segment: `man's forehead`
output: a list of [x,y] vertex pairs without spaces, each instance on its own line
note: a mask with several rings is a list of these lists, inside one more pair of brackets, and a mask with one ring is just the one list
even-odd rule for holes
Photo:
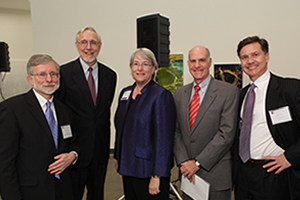
[[37,70],[42,71],[49,70],[49,69],[53,71],[57,71],[57,68],[54,62],[52,61],[47,62],[49,63],[41,64],[33,66],[33,70]]

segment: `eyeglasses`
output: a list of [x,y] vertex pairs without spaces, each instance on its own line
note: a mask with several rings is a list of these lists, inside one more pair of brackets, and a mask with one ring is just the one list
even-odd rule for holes
[[49,74],[52,79],[57,79],[59,77],[59,73],[57,72],[51,72],[49,73],[43,72],[35,74],[30,74],[33,76],[37,76],[41,79],[46,79],[48,75]]
[[152,65],[152,64],[147,62],[139,63],[135,62],[132,64],[133,65],[131,66],[136,68],[140,66],[145,67],[151,67]]
[[90,43],[90,46],[93,48],[98,48],[98,46],[100,43],[100,42],[93,40],[89,41],[84,40],[76,42],[78,43],[80,47],[84,48],[87,47],[88,43]]

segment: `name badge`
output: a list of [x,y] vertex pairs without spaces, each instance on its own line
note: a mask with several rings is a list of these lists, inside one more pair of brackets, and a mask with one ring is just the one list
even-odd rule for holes
[[124,92],[122,98],[121,96],[121,101],[125,101],[128,100],[129,97],[131,93],[131,90],[126,91]]
[[286,122],[292,121],[291,114],[290,116],[290,111],[288,106],[285,106],[274,110],[270,110],[269,113],[273,126],[274,125]]
[[63,125],[65,126],[61,126],[62,133],[63,137],[63,139],[66,139],[72,137],[72,133],[70,125]]

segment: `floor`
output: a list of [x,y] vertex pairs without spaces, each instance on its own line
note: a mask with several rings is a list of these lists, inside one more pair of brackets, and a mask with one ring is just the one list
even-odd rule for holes
[[[108,165],[108,169],[106,178],[105,187],[105,195],[104,199],[107,200],[121,200],[122,195],[123,197],[122,179],[120,175],[116,172],[115,167],[115,161],[111,154]],[[172,168],[172,172],[171,181],[176,188],[176,189],[180,187],[180,183],[181,182],[177,181],[178,175],[177,177],[178,172],[177,167]],[[174,194],[171,190],[170,192],[170,199],[177,199],[175,193]],[[84,196],[83,200],[86,200]]]
[[[111,155],[109,160],[107,173],[105,185],[105,200],[121,200],[123,195],[122,180],[120,175],[116,173],[115,168],[115,161]],[[180,187],[180,183],[178,180],[178,171],[177,167],[174,167],[171,172],[172,173],[171,180],[172,185],[173,185],[180,195],[181,194]],[[174,200],[178,199],[173,191],[170,188],[170,200]],[[81,200],[86,200],[85,196],[84,194],[84,198]],[[234,200],[233,194],[231,200]]]

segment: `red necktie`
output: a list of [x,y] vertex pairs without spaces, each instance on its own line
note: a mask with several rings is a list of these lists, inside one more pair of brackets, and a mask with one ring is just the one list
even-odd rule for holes
[[200,87],[201,86],[197,85],[195,87],[195,92],[190,103],[189,112],[189,117],[190,127],[191,131],[194,124],[197,114],[197,113],[199,109],[200,102],[200,98],[199,93]]
[[94,79],[92,75],[92,70],[94,69],[90,67],[88,70],[89,71],[88,82],[89,87],[91,94],[94,104],[95,106],[96,104],[96,92]]

